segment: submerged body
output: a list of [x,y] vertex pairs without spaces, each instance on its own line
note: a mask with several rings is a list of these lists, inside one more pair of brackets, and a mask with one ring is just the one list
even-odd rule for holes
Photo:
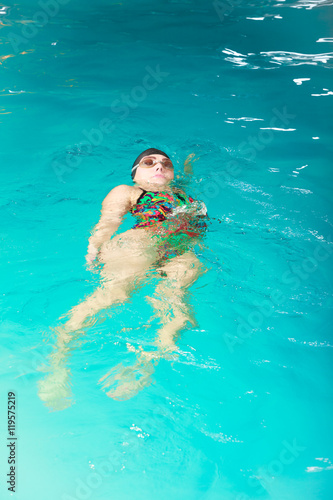
[[[133,251],[137,256],[141,249],[147,258],[147,262],[159,264],[172,257],[179,256],[192,249],[202,238],[207,225],[204,220],[206,216],[206,210],[204,205],[197,202],[180,190],[176,189],[165,191],[148,191],[142,188],[127,186],[120,186],[122,190],[122,197],[127,191],[129,211],[136,219],[133,228],[102,244],[99,254],[99,261],[108,266],[112,252],[118,247],[126,251],[126,246],[129,252]],[[131,261],[133,256],[129,255]]]
[[[158,350],[149,353],[139,350],[137,363],[132,369],[124,368],[113,378],[108,374],[99,381],[103,383],[103,388],[108,387],[117,379],[121,381],[117,388],[109,391],[108,395],[116,399],[126,399],[151,382],[150,376],[154,370],[152,363],[166,354],[176,350],[175,338],[178,332],[189,322],[194,326],[195,322],[192,310],[187,301],[187,289],[206,270],[193,251],[195,245],[201,241],[206,228],[206,209],[203,203],[194,200],[180,189],[170,187],[174,177],[173,166],[164,152],[156,153],[160,150],[146,150],[155,153],[149,155],[142,153],[132,175],[136,184],[134,186],[120,185],[111,190],[102,203],[101,217],[89,240],[88,253],[86,257],[89,267],[93,271],[100,267],[101,285],[88,297],[69,311],[69,318],[58,330],[58,335],[55,351],[51,357],[51,374],[40,385],[39,396],[48,404],[54,405],[55,399],[68,397],[68,381],[69,371],[65,363],[70,351],[69,344],[75,334],[94,323],[98,312],[109,307],[113,304],[127,301],[134,292],[151,276],[156,276],[158,281],[154,295],[148,299],[162,322],[155,344]],[[126,213],[131,213],[135,220],[133,228],[119,234],[115,235]],[[141,375],[139,380],[132,375],[137,369]]]

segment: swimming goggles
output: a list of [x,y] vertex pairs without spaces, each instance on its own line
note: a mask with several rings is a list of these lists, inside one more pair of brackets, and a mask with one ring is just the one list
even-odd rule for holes
[[148,157],[141,159],[141,160],[138,164],[134,166],[132,170],[133,170],[139,166],[143,168],[151,168],[157,164],[157,163],[161,163],[166,169],[172,170],[175,168],[174,167],[171,160],[166,158],[167,159],[165,159],[161,161]]

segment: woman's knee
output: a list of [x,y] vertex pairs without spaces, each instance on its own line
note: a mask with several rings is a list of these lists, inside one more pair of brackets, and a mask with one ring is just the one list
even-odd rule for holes
[[162,268],[162,271],[166,274],[168,278],[173,280],[175,282],[175,286],[185,287],[192,283],[202,274],[207,270],[206,266],[193,254],[185,254],[175,258]]

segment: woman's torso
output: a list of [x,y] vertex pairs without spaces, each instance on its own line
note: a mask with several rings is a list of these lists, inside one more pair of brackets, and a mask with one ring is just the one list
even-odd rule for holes
[[181,190],[170,190],[162,192],[148,191],[133,185],[130,190],[131,206],[129,211],[135,219],[134,227],[116,236],[104,244],[101,258],[102,262],[110,262],[119,248],[133,248],[133,255],[137,255],[143,252],[151,252],[156,253],[156,260],[160,262],[164,260],[181,254],[192,249],[202,238],[207,228],[207,212],[204,203],[196,201]]
[[190,237],[198,237],[207,226],[203,219],[208,215],[204,204],[195,200],[184,192],[178,189],[158,192],[154,191],[147,191],[140,187],[141,192],[138,197],[135,203],[130,210],[131,213],[136,219],[133,229],[140,228],[145,228],[155,234],[162,236],[178,233],[186,234]]

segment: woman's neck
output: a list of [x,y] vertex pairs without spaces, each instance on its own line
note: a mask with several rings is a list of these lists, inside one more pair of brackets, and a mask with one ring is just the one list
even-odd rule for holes
[[173,192],[172,187],[170,184],[165,185],[161,185],[152,183],[144,182],[136,183],[137,187],[138,187],[146,191],[161,192]]

